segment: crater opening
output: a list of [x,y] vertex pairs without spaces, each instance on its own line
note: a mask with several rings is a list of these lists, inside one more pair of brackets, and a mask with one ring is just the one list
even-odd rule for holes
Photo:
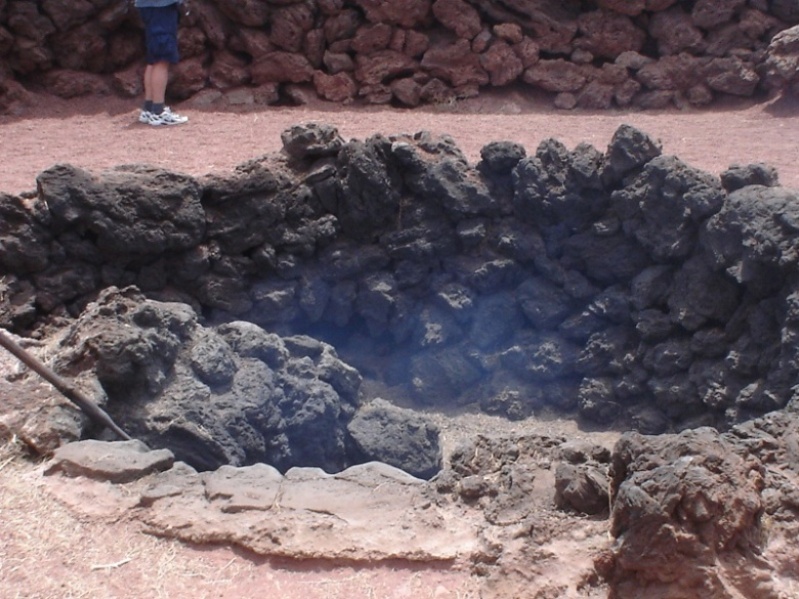
[[[795,192],[779,187],[776,172],[765,165],[734,166],[717,178],[668,155],[644,132],[622,125],[604,152],[584,143],[571,150],[552,138],[530,153],[517,143],[497,141],[484,146],[479,164],[470,165],[452,139],[422,132],[344,141],[333,126],[310,123],[285,130],[282,153],[254,159],[229,174],[198,179],[147,167],[124,167],[91,177],[78,168],[60,165],[40,174],[38,196],[25,204],[8,234],[52,249],[35,264],[12,251],[0,258],[11,290],[0,298],[2,325],[21,333],[58,329],[59,370],[98,383],[93,395],[129,433],[201,470],[266,462],[284,472],[294,466],[315,466],[332,473],[366,461],[382,461],[427,479],[442,467],[442,446],[434,413],[477,411],[519,421],[545,413],[577,418],[583,426],[657,433],[709,425],[721,429],[787,405],[794,397],[797,377],[796,264],[793,235]],[[85,306],[76,318],[63,320],[64,306]],[[35,216],[40,209],[50,212],[47,222]]]

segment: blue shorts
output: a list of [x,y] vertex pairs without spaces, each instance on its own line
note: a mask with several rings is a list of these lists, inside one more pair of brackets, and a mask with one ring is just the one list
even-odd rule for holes
[[138,9],[145,27],[146,63],[153,64],[165,61],[174,64],[179,62],[177,34],[179,14],[178,3],[163,7],[142,7]]

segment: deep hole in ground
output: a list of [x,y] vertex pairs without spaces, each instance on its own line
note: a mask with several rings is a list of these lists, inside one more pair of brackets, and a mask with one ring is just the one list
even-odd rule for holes
[[18,332],[38,334],[61,327],[55,368],[80,380],[132,434],[201,469],[266,462],[282,470],[301,465],[337,471],[362,461],[381,460],[427,479],[442,466],[437,428],[409,406],[438,410],[469,407],[519,420],[547,408],[594,424],[657,433],[709,424],[722,428],[786,405],[793,397],[797,370],[796,321],[795,192],[779,187],[775,171],[764,165],[733,167],[717,178],[667,155],[645,133],[623,125],[604,152],[583,143],[570,150],[556,140],[546,140],[533,153],[515,143],[497,141],[484,146],[480,163],[471,166],[451,139],[422,133],[345,142],[332,127],[308,124],[285,131],[283,153],[250,160],[229,174],[196,178],[145,166],[122,166],[96,175],[64,164],[41,172],[35,197],[4,197],[2,325]]

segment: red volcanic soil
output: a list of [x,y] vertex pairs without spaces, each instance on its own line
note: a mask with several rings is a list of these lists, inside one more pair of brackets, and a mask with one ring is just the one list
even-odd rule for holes
[[639,112],[616,110],[601,112],[556,110],[549,98],[531,97],[518,91],[490,92],[477,98],[412,110],[373,106],[344,106],[317,101],[301,107],[259,107],[220,109],[193,107],[190,101],[172,108],[191,118],[184,126],[154,128],[137,122],[137,102],[108,96],[69,100],[38,96],[22,115],[0,117],[0,191],[16,194],[34,189],[36,174],[57,163],[69,163],[91,170],[101,170],[121,164],[146,163],[194,175],[228,171],[248,159],[281,150],[280,132],[293,124],[318,121],[336,126],[344,139],[364,139],[374,134],[414,133],[423,130],[452,136],[471,161],[478,161],[480,149],[490,141],[512,141],[521,143],[532,154],[543,139],[556,138],[571,148],[585,141],[604,151],[615,130],[625,122],[662,141],[664,153],[677,156],[690,165],[717,175],[733,164],[765,162],[778,168],[782,185],[799,190],[799,102],[782,98],[757,103],[734,99],[715,104],[713,108]]

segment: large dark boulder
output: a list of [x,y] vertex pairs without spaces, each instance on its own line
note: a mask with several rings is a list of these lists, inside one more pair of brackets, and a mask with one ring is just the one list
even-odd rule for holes
[[695,331],[707,323],[718,324],[727,322],[732,316],[738,306],[740,290],[729,276],[712,268],[704,257],[696,257],[689,260],[675,273],[668,302],[672,321],[691,331]]
[[422,405],[445,405],[459,402],[462,394],[471,389],[483,378],[484,372],[480,362],[466,352],[462,346],[452,346],[442,349],[432,349],[415,354],[411,359],[408,374],[413,395]]
[[382,136],[376,136],[364,142],[352,141],[346,144],[338,156],[338,167],[340,189],[338,195],[338,216],[344,232],[356,239],[367,241],[396,219],[400,203],[398,184],[400,175],[389,161],[391,142]]
[[777,171],[773,166],[763,163],[755,163],[746,165],[734,164],[729,167],[726,171],[722,172],[720,176],[723,188],[729,193],[750,185],[761,185],[769,187],[779,186],[779,177]]
[[285,219],[293,203],[297,202],[296,195],[299,191],[282,161],[263,158],[251,160],[237,166],[229,175],[209,175],[203,181],[203,205],[206,223],[206,237],[218,244],[225,252],[236,253],[263,247],[269,241],[282,241],[273,238],[276,225]]
[[583,229],[586,225],[599,216],[606,207],[606,198],[596,192],[602,188],[599,175],[602,163],[602,154],[591,146],[584,143],[570,152],[561,142],[551,139],[540,143],[535,156],[522,159],[513,171],[515,193],[513,202],[516,215],[523,219],[550,225],[557,224],[575,230]]
[[435,475],[442,468],[442,450],[440,444],[440,432],[437,426],[429,421],[423,416],[413,411],[396,407],[383,399],[377,399],[361,407],[347,426],[355,447],[354,456],[356,462],[379,461],[401,469],[416,477],[428,479]]
[[59,231],[72,230],[82,235],[96,238],[97,249],[122,255],[150,255],[189,249],[200,243],[205,233],[205,216],[200,201],[200,186],[194,178],[152,167],[140,166],[119,167],[106,171],[100,178],[70,165],[55,165],[37,176],[38,193],[46,204],[53,221],[53,228]]
[[613,205],[622,222],[625,232],[634,237],[651,255],[654,260],[661,261],[686,258],[692,253],[702,221],[720,210],[724,201],[724,195],[720,182],[713,176],[689,167],[674,157],[662,156],[651,159],[639,175],[626,186],[612,194]]
[[629,174],[633,174],[651,160],[662,154],[661,144],[653,139],[645,133],[629,125],[622,124],[615,132],[607,148],[605,165],[602,174],[603,179],[608,186],[616,184]]
[[446,158],[428,166],[419,177],[409,179],[409,187],[421,197],[440,204],[448,216],[458,220],[472,216],[497,214],[498,209],[497,202],[486,186],[485,182],[473,176],[474,170],[463,160]]
[[331,346],[307,337],[279,337],[247,322],[232,322],[216,329],[200,326],[196,313],[186,304],[157,302],[146,299],[133,287],[120,291],[111,288],[91,304],[63,337],[58,369],[93,371],[108,397],[108,411],[134,435],[152,447],[170,448],[177,458],[201,469],[213,469],[224,464],[242,465],[263,461],[284,470],[293,466],[318,466],[334,472],[348,466],[346,425],[356,411],[361,378],[357,371],[340,361]]
[[758,556],[762,543],[763,488],[764,482],[762,464],[739,454],[732,443],[713,429],[702,428],[675,435],[646,437],[633,433],[625,434],[613,450],[611,474],[612,480],[611,492],[612,496],[611,533],[616,540],[613,549],[613,570],[610,577],[615,597],[624,598],[655,594],[668,597],[693,596],[724,597],[733,588],[743,596],[778,597],[777,593],[764,575],[766,564]]
[[795,250],[794,238],[799,226],[799,211],[796,192],[785,188],[751,185],[731,192],[719,213],[709,220],[703,236],[703,241],[717,265],[723,268],[738,281],[758,289],[765,285],[773,288],[776,282],[772,277],[783,277],[785,272],[793,268],[799,257]]
[[291,157],[297,159],[311,159],[329,156],[336,156],[345,143],[339,134],[337,129],[331,125],[315,123],[308,123],[295,125],[284,131],[281,137],[285,152]]

